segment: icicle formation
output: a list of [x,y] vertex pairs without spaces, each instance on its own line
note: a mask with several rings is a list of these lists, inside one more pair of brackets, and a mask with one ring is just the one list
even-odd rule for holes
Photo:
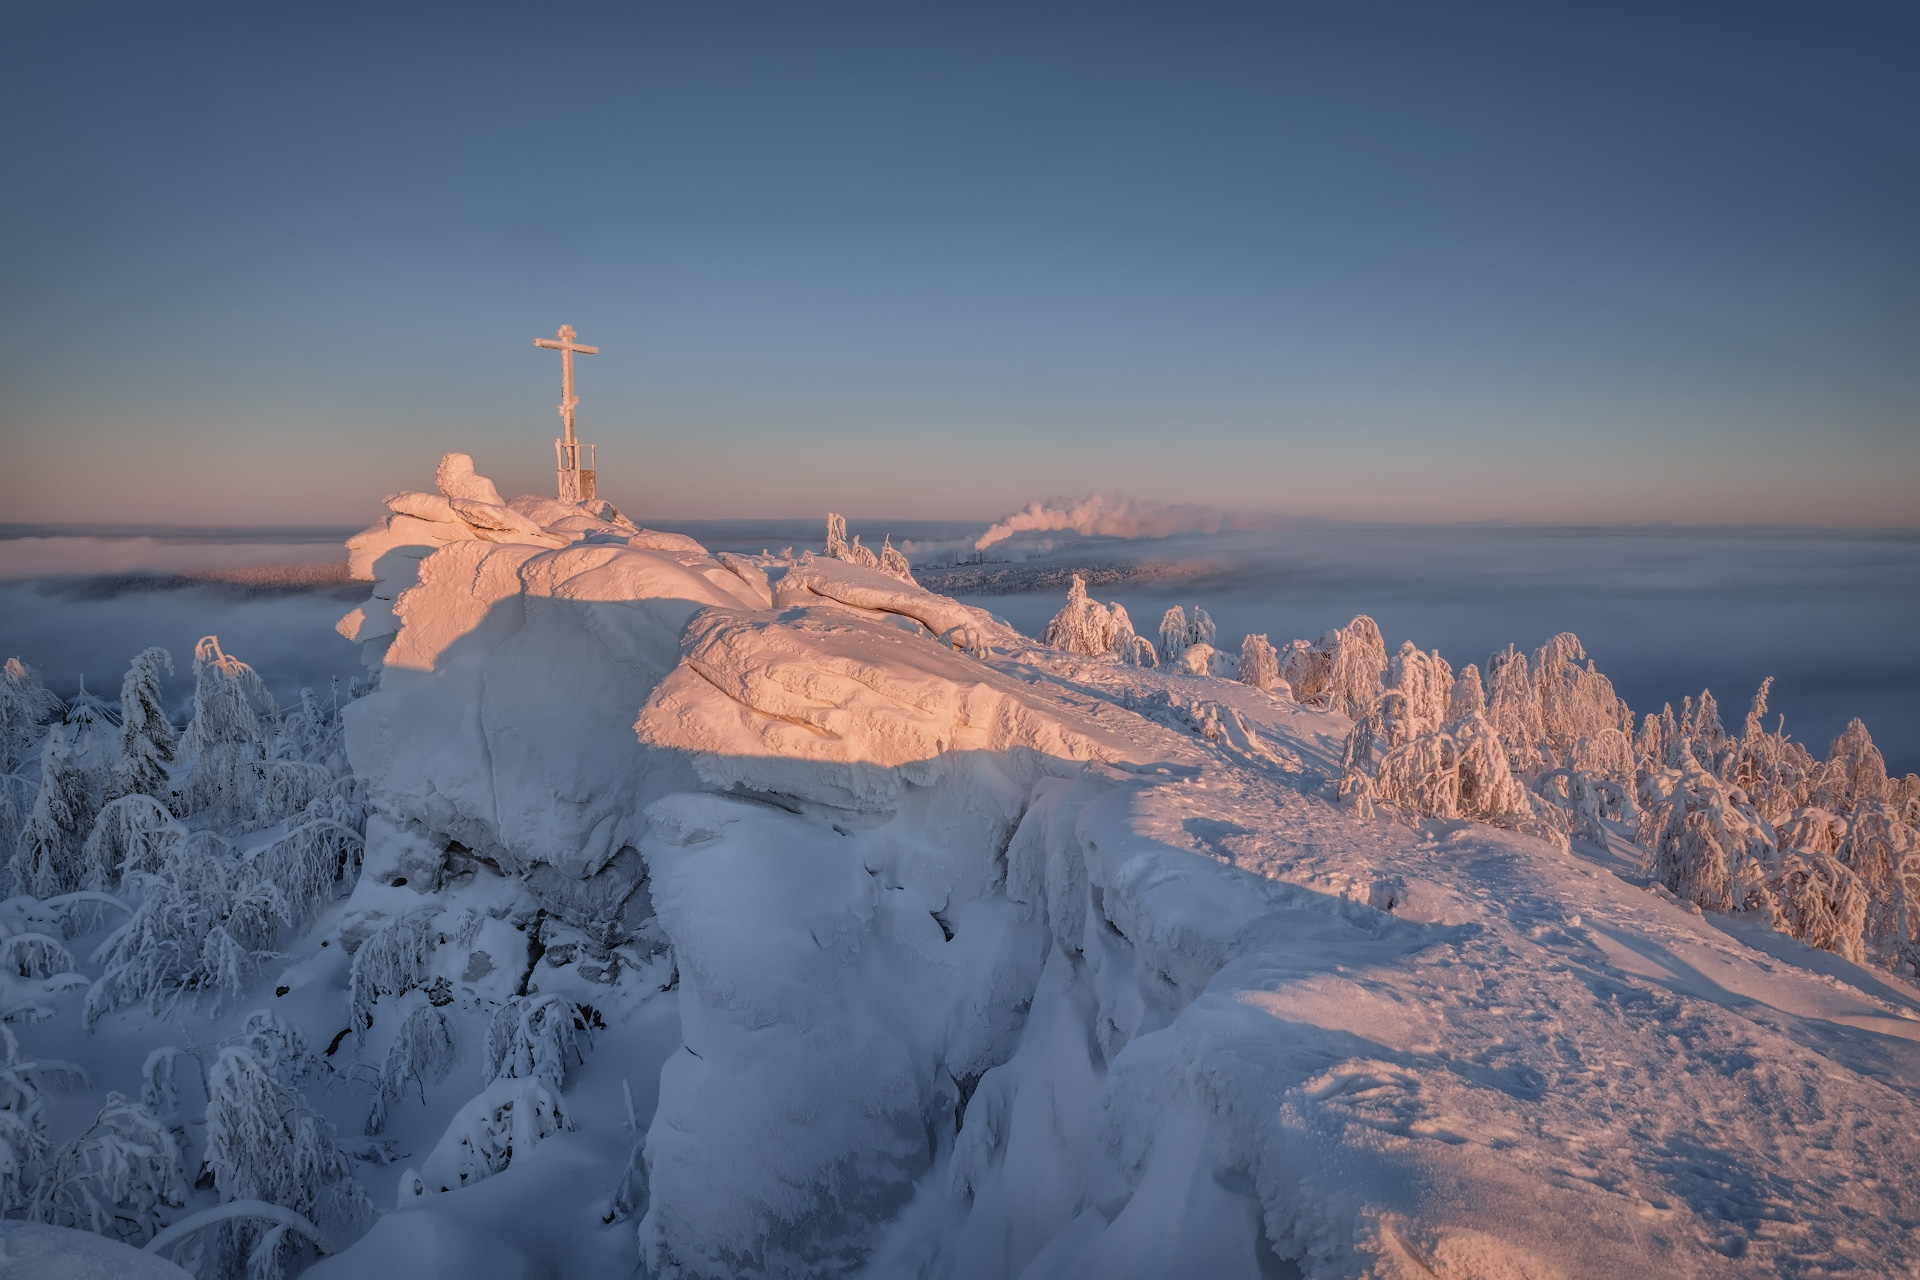
[[1249,634],[1243,638],[1238,671],[1238,680],[1255,688],[1291,694],[1280,675],[1278,653],[1265,634]]
[[33,1221],[91,1231],[138,1247],[162,1229],[161,1209],[184,1207],[187,1188],[180,1167],[180,1147],[172,1130],[146,1107],[113,1092],[87,1131],[56,1150],[36,1184],[26,1215]]
[[350,997],[349,1024],[360,1041],[372,1022],[372,1006],[381,995],[398,996],[418,985],[426,978],[428,962],[436,940],[428,928],[429,914],[424,912],[387,919],[360,947],[354,956],[349,979]]
[[178,737],[162,706],[161,672],[173,673],[172,659],[167,649],[151,647],[136,656],[124,677],[121,690],[120,759],[116,765],[111,790],[115,796],[139,795],[151,797],[164,794]]
[[[246,1047],[230,1046],[222,1049],[207,1077],[208,1097],[204,1158],[222,1202],[261,1199],[301,1214],[337,1240],[357,1233],[372,1211],[347,1157],[338,1150],[332,1125],[316,1114],[298,1092],[287,1087],[272,1068]],[[259,1219],[239,1218],[222,1223],[213,1234],[214,1273],[281,1276],[306,1245]]]
[[1376,622],[1365,615],[1355,617],[1346,627],[1329,631],[1311,645],[1295,639],[1282,655],[1281,674],[1298,700],[1306,705],[1338,711],[1356,719],[1371,707],[1380,690],[1386,663],[1385,646]]
[[858,536],[854,537],[850,544],[846,536],[846,525],[844,517],[829,512],[827,540],[825,554],[845,562],[872,568],[881,568],[881,561],[872,550],[861,545]]

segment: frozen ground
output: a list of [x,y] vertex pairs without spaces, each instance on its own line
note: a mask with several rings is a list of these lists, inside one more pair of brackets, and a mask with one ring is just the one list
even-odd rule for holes
[[[1362,818],[1332,799],[1349,720],[1234,681],[1146,670],[1042,648],[981,609],[839,560],[749,556],[515,500],[519,524],[455,477],[448,495],[412,495],[354,550],[373,593],[343,627],[384,670],[380,690],[346,707],[346,751],[371,807],[360,874],[222,1018],[113,1012],[83,1031],[84,985],[43,982],[52,1017],[18,1031],[27,1052],[85,1063],[92,1087],[47,1096],[54,1142],[82,1129],[108,1089],[139,1092],[142,1061],[161,1042],[206,1052],[262,1005],[297,1026],[325,1068],[307,1096],[333,1122],[380,1217],[313,1277],[866,1275],[876,1277],[1567,1277],[1920,1275],[1920,992],[1885,972],[1804,947],[1745,917],[1703,916],[1648,888],[1637,849],[1618,836],[1569,850],[1480,823]],[[494,1013],[521,993],[572,1000],[581,1026],[553,1091],[572,1124],[514,1131],[510,1160],[492,1174],[470,1153],[509,1130],[474,1109],[548,1076],[503,1077],[487,1049]],[[378,1136],[360,1136],[396,1031],[425,1007],[441,1010],[454,1047],[445,1079],[406,1084]],[[352,952],[393,921],[420,921],[425,967],[375,1002],[365,1039],[347,1034]],[[66,943],[86,981],[112,920]]]

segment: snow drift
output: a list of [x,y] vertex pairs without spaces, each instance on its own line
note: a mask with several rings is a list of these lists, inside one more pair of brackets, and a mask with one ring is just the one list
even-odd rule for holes
[[861,547],[830,517],[827,554],[731,556],[634,525],[609,504],[501,497],[461,454],[447,457],[433,493],[399,493],[350,550],[370,598],[340,623],[374,668],[372,682],[279,708],[253,668],[208,636],[193,655],[194,718],[180,734],[156,701],[163,651],[136,657],[119,704],[54,698],[17,662],[0,671],[0,821],[18,894],[0,904],[0,1210],[50,1225],[17,1237],[39,1249],[74,1227],[168,1254],[203,1279],[395,1276],[1429,1277],[1902,1274],[1920,1268],[1920,994],[1910,984],[1920,883],[1920,778],[1892,779],[1858,724],[1822,760],[1764,725],[1765,687],[1736,736],[1707,695],[1639,726],[1570,634],[1460,670],[1358,618],[1314,642],[1222,637],[1204,610],[1168,609],[1155,645],[1075,582],[1043,645],[917,583],[897,549]]
[[[1916,1214],[1911,993],[1883,981],[1836,989],[1529,835],[1465,822],[1357,823],[1328,804],[1347,716],[1294,704],[1276,668],[1246,684],[1038,650],[989,617],[857,562],[723,557],[634,528],[606,506],[584,517],[452,487],[439,503],[402,495],[354,552],[376,598],[345,625],[381,653],[383,687],[348,710],[348,747],[382,817],[429,846],[457,846],[519,873],[556,905],[624,862],[622,888],[644,880],[673,964],[680,1039],[613,1214],[637,1223],[643,1263],[653,1275],[1204,1276],[1814,1274],[1843,1252],[1907,1266]],[[1340,636],[1291,657],[1286,677],[1339,703]]]

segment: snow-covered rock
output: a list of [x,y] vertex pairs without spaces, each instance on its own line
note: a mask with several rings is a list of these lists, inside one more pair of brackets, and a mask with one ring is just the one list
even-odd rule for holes
[[[691,540],[639,530],[605,506],[493,500],[455,463],[439,495],[409,496],[355,548],[376,584],[359,622],[382,668],[380,689],[347,709],[348,749],[376,810],[366,836],[369,877],[431,884],[436,857],[489,859],[589,942],[649,925],[667,947],[647,1007],[669,1007],[678,1029],[635,1120],[645,1133],[625,1184],[604,1186],[610,1231],[636,1231],[647,1274],[664,1276],[1205,1277],[1812,1275],[1850,1265],[1892,1275],[1920,1264],[1907,1225],[1920,1218],[1920,992],[1764,930],[1702,917],[1544,839],[1463,820],[1365,820],[1331,803],[1342,743],[1388,685],[1422,716],[1481,726],[1481,711],[1417,651],[1391,668],[1370,619],[1286,653],[1287,698],[1270,648],[1252,681],[1224,680],[1210,620],[1170,618],[1165,672],[1036,647],[988,615],[853,560],[712,556]],[[517,1188],[571,1178],[592,1126],[555,1080],[544,1112],[520,1084],[489,1084],[426,1162],[435,1178],[329,1270],[397,1275],[441,1223]],[[513,946],[515,909],[504,903],[470,926],[490,954]],[[398,908],[363,878],[356,941]],[[530,1246],[501,1226],[502,1257],[517,1269]],[[1506,671],[1486,715],[1513,717]],[[493,1173],[507,1139],[517,1139],[532,1152]]]

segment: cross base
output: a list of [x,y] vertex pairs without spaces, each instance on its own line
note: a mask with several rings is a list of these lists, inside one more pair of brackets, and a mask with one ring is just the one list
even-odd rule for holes
[[[569,443],[556,439],[558,498],[565,502],[580,502],[594,499],[596,495],[595,444]],[[585,466],[581,466],[583,450],[585,455]]]

